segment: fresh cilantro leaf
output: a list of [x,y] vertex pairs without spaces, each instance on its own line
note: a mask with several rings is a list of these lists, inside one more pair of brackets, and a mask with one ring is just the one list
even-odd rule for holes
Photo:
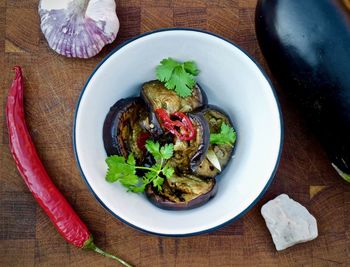
[[181,97],[186,97],[191,96],[193,87],[196,83],[192,75],[186,72],[183,66],[177,66],[174,70],[172,75],[170,79],[165,83],[165,87],[169,89],[175,90],[176,93]]
[[126,187],[132,187],[138,184],[139,183],[139,179],[137,175],[135,174],[129,174],[121,176],[118,180],[120,183]]
[[173,144],[166,144],[160,148],[160,154],[162,158],[166,160],[171,158],[173,154],[174,146]]
[[158,175],[160,174],[156,172],[149,172],[144,176],[146,176],[147,184],[152,183],[154,187],[157,187],[160,192],[161,188],[161,187],[164,181],[164,179]]
[[158,80],[162,82],[164,82],[168,81],[171,77],[174,69],[179,63],[173,59],[171,58],[166,58],[168,59],[164,59],[160,62],[161,64],[157,66],[156,71],[156,75]]
[[166,164],[163,169],[162,172],[164,174],[166,178],[170,178],[173,174],[174,173],[174,169],[167,164]]
[[[127,159],[121,156],[114,155],[107,158],[106,161],[108,168],[106,175],[106,180],[111,183],[118,181],[130,191],[133,192],[143,192],[148,184],[151,184],[159,190],[160,190],[164,181],[164,177],[170,178],[174,172],[174,169],[165,164],[164,168],[163,166],[166,160],[171,158],[173,154],[173,144],[167,144],[161,147],[159,143],[151,140],[147,140],[146,145],[147,150],[150,152],[157,161],[157,163],[150,167],[140,166],[136,166],[136,161],[134,155],[130,154]],[[137,169],[148,170],[143,177],[137,176],[136,171]],[[162,178],[161,174],[164,175]]]
[[156,75],[158,80],[165,83],[165,87],[171,90],[175,90],[176,93],[181,97],[186,97],[192,95],[192,90],[196,83],[194,76],[196,76],[200,73],[194,61],[189,61],[182,63],[178,62],[171,58],[167,58],[162,60],[156,69]]
[[162,187],[164,180],[165,179],[159,176],[155,176],[157,177],[152,181],[154,187],[157,187],[158,191],[161,191],[162,189],[161,185]]
[[[154,173],[155,171],[157,175],[162,171],[162,165],[159,163],[154,164],[151,168],[153,171],[154,169]],[[151,177],[150,175],[149,177]]]
[[125,161],[124,157],[114,155],[112,156],[111,156],[107,158],[106,157],[106,162],[108,166],[108,167],[112,167],[118,164],[122,164],[126,162]]
[[129,154],[127,161],[128,164],[131,165],[135,165],[136,163],[135,159],[133,154],[131,154],[133,153]]
[[[126,162],[124,157],[115,155],[111,156],[106,159],[106,162],[108,166],[108,170],[106,176],[106,180],[109,182],[113,182],[118,181],[127,187],[132,185],[136,185],[138,183],[138,179],[135,173],[136,173],[135,165],[135,160],[132,161],[133,158],[132,153],[129,157],[128,162]],[[132,163],[134,164],[129,164]]]
[[[111,156],[106,159],[106,162],[108,166],[108,170],[106,176],[106,180],[109,182],[114,182],[118,180],[123,174],[124,168],[122,167],[125,163],[125,159],[123,157],[117,156]],[[134,172],[130,171],[130,168],[126,168],[129,173],[133,173]]]
[[109,168],[106,174],[106,178],[105,176],[106,181],[110,182],[111,183],[116,182],[120,176],[120,174],[116,172],[113,168]]
[[194,76],[197,76],[199,73],[199,71],[195,62],[193,61],[188,61],[183,63],[184,65],[184,67],[186,71]]
[[148,139],[145,146],[148,151],[149,152],[150,152],[155,159],[155,160],[159,160],[161,158],[160,149],[160,144],[158,142],[156,143],[150,139]]
[[151,182],[153,181],[151,180],[154,180],[157,176],[158,175],[157,172],[147,172],[145,175],[144,180],[147,184]]
[[136,193],[139,193],[144,192],[145,188],[147,184],[140,184],[142,185],[131,187],[130,186],[129,191]]
[[220,133],[211,133],[210,136],[210,143],[213,144],[220,144],[218,145],[227,144],[232,145],[235,143],[236,139],[236,133],[233,128],[224,123],[222,123],[220,131]]

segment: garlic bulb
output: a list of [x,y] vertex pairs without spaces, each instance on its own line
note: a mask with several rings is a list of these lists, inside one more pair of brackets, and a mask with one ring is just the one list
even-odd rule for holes
[[50,47],[58,53],[65,56],[70,57],[89,58],[100,52],[105,45],[114,41],[117,35],[119,28],[119,21],[116,12],[116,7],[115,0],[41,0],[39,4],[39,12],[41,20],[41,29]]

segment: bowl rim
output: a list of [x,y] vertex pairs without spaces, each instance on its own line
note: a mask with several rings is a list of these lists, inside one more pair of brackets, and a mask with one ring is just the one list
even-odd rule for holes
[[[264,70],[249,53],[236,44],[222,36],[205,30],[190,28],[172,27],[174,28],[163,28],[143,33],[129,39],[117,46],[102,59],[96,66],[86,81],[79,96],[75,107],[73,125],[73,136],[72,136],[74,156],[81,176],[85,182],[89,190],[101,206],[117,219],[128,226],[141,232],[157,236],[170,237],[188,237],[208,233],[216,230],[237,220],[247,213],[254,206],[255,206],[265,193],[271,184],[274,178],[280,163],[284,140],[284,123],[280,103],[275,89],[270,79]],[[269,84],[276,102],[280,126],[280,141],[278,154],[274,168],[268,181],[260,193],[250,205],[239,214],[223,223],[214,227],[204,230],[183,234],[168,234],[153,232],[134,225],[120,217],[109,208],[106,205],[97,195],[90,185],[82,169],[78,156],[76,144],[76,124],[79,107],[83,95],[91,79],[104,62],[116,52],[123,47],[136,40],[146,36],[162,32],[166,32],[169,31],[190,31],[209,35],[220,39],[235,47],[244,53],[258,68]]]

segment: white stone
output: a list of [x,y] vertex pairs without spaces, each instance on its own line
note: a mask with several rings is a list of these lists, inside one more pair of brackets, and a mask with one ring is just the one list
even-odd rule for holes
[[271,234],[275,246],[278,251],[285,249],[294,245],[300,243],[312,240],[318,236],[317,221],[304,206],[290,198],[287,194],[282,194],[267,203],[261,208],[261,213]]

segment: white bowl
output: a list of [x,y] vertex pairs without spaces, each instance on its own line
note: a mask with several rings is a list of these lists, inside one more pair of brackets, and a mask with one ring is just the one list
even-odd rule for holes
[[[266,190],[272,180],[279,161],[282,145],[282,120],[277,98],[273,89],[262,69],[244,52],[235,45],[224,39],[213,34],[196,30],[182,29],[169,29],[144,34],[118,47],[107,56],[95,69],[86,83],[78,100],[74,125],[73,140],[76,159],[82,175],[91,191],[99,202],[115,217],[133,227],[146,232],[160,235],[181,236],[203,233],[217,228],[241,216],[254,205]],[[160,209],[149,202],[144,194],[131,193],[118,183],[111,184],[105,181],[106,166],[105,162],[106,154],[103,143],[102,130],[104,119],[111,106],[119,99],[138,95],[141,84],[155,78],[155,68],[162,59],[168,57],[172,57],[179,60],[194,60],[200,68],[199,83],[206,92],[210,103],[222,108],[232,117],[238,137],[233,158],[226,169],[218,178],[218,194],[202,207],[184,211],[169,211]]]

